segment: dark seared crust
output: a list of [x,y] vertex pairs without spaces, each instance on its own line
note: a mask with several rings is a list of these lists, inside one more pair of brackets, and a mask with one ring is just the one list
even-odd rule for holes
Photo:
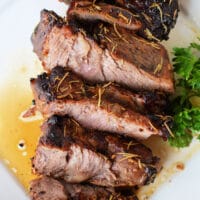
[[[36,51],[39,58],[40,59],[42,59],[44,51],[44,47],[43,45],[45,42],[47,37],[51,30],[54,26],[61,27],[65,24],[63,18],[59,17],[56,13],[52,11],[48,11],[44,9],[42,13],[41,11],[41,18],[40,18],[42,23],[38,24],[35,29],[32,35],[31,40],[33,44],[34,42],[33,49],[35,53]],[[48,13],[48,15],[45,14]],[[48,53],[47,51],[46,53]]]
[[[147,72],[153,76],[158,77],[172,78],[172,75],[168,68],[169,68],[169,60],[168,55],[166,49],[157,43],[149,42],[137,36],[132,32],[118,27],[114,27],[110,25],[99,23],[95,29],[96,31],[96,35],[99,35],[98,39],[101,45],[106,48],[117,58],[125,59],[130,63],[134,63],[138,68]],[[109,37],[112,42],[107,41]]]
[[103,155],[107,156],[111,161],[114,154],[121,152],[122,153],[130,153],[135,154],[139,156],[142,163],[149,165],[155,165],[158,161],[156,157],[153,157],[151,150],[142,144],[137,141],[133,139],[123,137],[109,133],[101,132],[83,128],[80,124],[73,119],[66,116],[64,117],[56,116],[52,116],[43,124],[42,129],[44,135],[40,139],[40,144],[50,146],[54,148],[58,148],[63,150],[67,150],[71,144],[77,144],[82,147],[87,148],[98,153],[105,154]]
[[[126,28],[131,29],[130,20],[126,25],[119,23],[113,19],[107,20],[108,17],[104,17],[99,18],[97,10],[99,5],[103,4],[108,7],[106,10],[112,9],[112,7],[118,6],[122,8],[127,12],[130,11],[134,17],[135,21],[139,21],[142,25],[138,30],[137,34],[149,40],[159,41],[162,40],[167,40],[171,29],[173,28],[176,22],[178,16],[179,8],[178,4],[178,0],[165,0],[167,1],[159,0],[140,0],[142,1],[134,0],[96,0],[94,5],[92,0],[88,0],[86,4],[92,3],[97,9],[89,9],[82,8],[82,12],[79,8],[80,13],[77,16],[82,20],[89,20],[85,16],[91,15],[89,19],[94,21],[98,19],[114,24],[115,23],[122,27]],[[130,19],[125,13],[121,12],[122,19]],[[76,3],[79,4],[80,0],[75,0],[71,7],[73,10]],[[120,10],[117,12],[120,13]],[[129,20],[125,20],[126,22]]]
[[[40,139],[35,158],[33,160],[34,171],[40,174],[50,175],[54,177],[60,177],[69,182],[75,181],[73,173],[77,175],[79,182],[87,181],[96,185],[109,186],[128,186],[142,185],[153,181],[158,170],[158,158],[153,156],[151,150],[146,147],[137,141],[101,132],[85,129],[78,124],[75,120],[66,116],[65,117],[53,116],[44,123],[42,127],[43,135]],[[60,162],[56,156],[55,150],[52,156],[50,153],[45,156],[45,160],[42,159],[43,155],[41,155],[41,148],[45,149],[46,148],[52,150],[56,149],[63,152],[66,152],[66,158],[67,162],[62,169],[55,166]],[[86,171],[77,167],[78,165],[73,162],[72,167],[70,159],[73,160],[73,155],[75,155],[76,148],[80,148],[83,153],[87,151],[88,158],[85,157],[85,160],[79,161],[76,158],[76,162],[81,162],[80,165],[85,166],[87,165],[83,162],[87,162],[88,169]],[[95,163],[104,157],[104,166],[110,166],[102,169],[101,166]],[[67,165],[71,166],[72,170],[65,170],[69,168]],[[91,165],[95,165],[89,170]]]
[[132,194],[128,195],[115,192],[113,189],[109,189],[95,186],[93,186],[86,184],[69,184],[65,182],[62,180],[58,180],[48,177],[44,177],[33,180],[31,183],[30,191],[30,195],[32,200],[109,200],[112,196],[112,200],[138,200],[134,193],[131,191]]
[[140,21],[136,20],[135,16],[129,11],[125,9],[116,6],[103,3],[98,3],[100,4],[96,5],[92,2],[88,1],[75,1],[70,4],[70,7],[67,14],[68,18],[71,18],[75,16],[84,20],[90,20],[88,21],[95,20],[100,20],[114,24],[114,23],[119,25],[122,27],[133,30],[137,30],[141,28],[142,25]]
[[[68,104],[73,103],[73,104],[77,103],[84,106],[89,103],[97,108],[94,110],[106,111],[108,115],[115,115],[115,117],[120,119],[123,116],[131,122],[129,123],[133,123],[140,120],[139,124],[140,128],[138,133],[132,133],[127,135],[131,136],[134,135],[139,138],[145,137],[148,131],[148,134],[159,134],[165,137],[167,137],[169,133],[168,132],[161,117],[154,115],[146,113],[145,108],[152,104],[145,104],[153,101],[147,101],[148,96],[142,96],[131,92],[113,83],[107,83],[103,84],[91,85],[84,81],[78,76],[71,71],[65,68],[59,67],[55,67],[49,75],[45,73],[39,75],[37,79],[32,79],[31,83],[34,95],[35,95],[36,105],[39,111],[40,111],[46,116],[50,116],[53,114],[57,114],[61,115],[70,114],[69,112],[71,112],[71,116],[76,118],[81,124],[85,125],[85,119],[83,123],[83,121],[78,120],[73,111],[66,111],[62,107]],[[93,126],[88,128],[98,128],[99,123]],[[126,126],[121,130],[126,132]],[[71,110],[75,110],[77,107],[70,109]]]
[[105,100],[114,103],[118,103],[126,108],[130,108],[134,110],[143,114],[164,114],[163,112],[166,108],[168,100],[165,94],[161,92],[146,92],[148,91],[135,92],[131,90],[112,82],[108,82],[96,84],[93,84],[85,80],[70,70],[70,69],[57,66],[52,70],[50,74],[44,73],[38,76],[37,81],[37,85],[42,88],[44,93],[45,93],[45,97],[47,101],[52,101],[58,99],[62,100],[65,99],[72,99],[76,101],[82,100],[83,98],[89,99],[91,98],[95,100],[99,100],[98,93],[101,88],[101,101]]
[[[144,37],[150,40],[167,40],[170,31],[174,26],[176,22],[178,16],[179,8],[178,4],[178,0],[143,0],[137,1],[139,0],[115,0],[116,4],[128,9],[130,11],[136,14],[138,19],[142,22],[143,26],[141,30],[139,30],[139,34],[143,37]],[[109,2],[109,0],[107,1],[105,2]]]
[[[41,20],[37,29],[32,36],[32,40],[35,52],[39,57],[42,62],[45,69],[49,71],[57,65],[64,67],[69,67],[86,79],[93,81],[114,81],[126,85],[135,89],[158,90],[170,92],[174,92],[173,75],[172,68],[168,57],[167,52],[163,46],[159,44],[147,41],[137,36],[130,31],[106,24],[89,22],[85,23],[74,19],[69,21],[70,26],[63,23],[61,27],[58,25],[62,24],[56,14],[45,10],[41,12]],[[76,57],[81,52],[76,52],[76,45],[80,45],[80,49],[85,52],[77,58]],[[54,16],[54,18],[49,17],[49,15]],[[49,31],[45,35],[45,30]],[[37,47],[39,42],[40,49]],[[45,40],[41,40],[40,38],[45,38]],[[57,19],[58,24],[54,21]],[[45,22],[49,20],[49,24]],[[55,24],[55,26],[51,26],[51,24]],[[90,50],[86,50],[89,46]]]

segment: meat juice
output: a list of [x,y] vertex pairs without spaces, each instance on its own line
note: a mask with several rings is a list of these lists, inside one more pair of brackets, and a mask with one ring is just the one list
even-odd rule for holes
[[25,56],[23,51],[23,56],[16,54],[17,59],[26,57],[17,62],[17,60],[13,58],[10,68],[12,69],[12,73],[7,77],[3,77],[4,82],[0,87],[1,94],[0,103],[0,160],[5,164],[24,187],[27,191],[29,184],[30,180],[36,177],[31,171],[31,158],[33,157],[35,150],[40,134],[40,129],[41,119],[39,120],[25,121],[20,118],[21,113],[29,108],[31,104],[32,100],[32,93],[30,87],[29,80],[31,76],[35,76],[37,73],[41,72],[41,68],[40,63],[31,56]]
[[33,157],[36,146],[40,133],[39,127],[41,122],[40,120],[29,122],[24,122],[19,119],[20,113],[28,108],[32,99],[31,91],[25,91],[24,89],[20,88],[20,84],[16,83],[12,86],[9,85],[2,90],[1,91],[1,95],[6,98],[0,98],[0,123],[1,121],[0,128],[0,138],[1,136],[0,145],[0,157],[4,162],[7,166],[14,174],[19,180],[25,188],[28,188],[29,181],[35,177],[31,172],[31,158]]

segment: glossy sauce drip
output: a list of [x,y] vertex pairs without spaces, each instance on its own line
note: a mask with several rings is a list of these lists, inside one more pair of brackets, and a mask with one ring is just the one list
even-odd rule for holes
[[[21,112],[25,110],[30,106],[32,99],[32,95],[31,90],[26,89],[20,87],[20,84],[16,83],[13,85],[9,85],[2,89],[1,88],[0,109],[0,157],[14,174],[25,188],[28,189],[29,183],[31,179],[35,178],[31,171],[31,158],[33,157],[38,139],[40,134],[40,128],[41,121],[24,122],[19,119]],[[21,145],[18,144],[21,143]]]

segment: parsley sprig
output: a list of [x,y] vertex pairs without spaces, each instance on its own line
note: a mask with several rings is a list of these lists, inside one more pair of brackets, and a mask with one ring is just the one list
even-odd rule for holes
[[173,49],[174,56],[173,61],[174,65],[174,69],[176,80],[176,93],[172,100],[172,113],[174,116],[174,124],[172,130],[174,136],[169,139],[170,145],[177,147],[185,147],[189,145],[194,137],[200,138],[200,44],[196,43],[191,43],[189,47],[185,48],[177,48],[177,47]]

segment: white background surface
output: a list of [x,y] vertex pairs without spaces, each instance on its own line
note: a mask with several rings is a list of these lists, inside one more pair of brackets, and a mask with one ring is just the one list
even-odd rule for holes
[[[33,31],[33,29],[39,20],[39,13],[42,8],[52,9],[60,13],[64,14],[67,7],[55,0],[41,0],[37,1],[33,0],[0,0],[0,22],[1,28],[0,35],[1,33],[0,42],[0,84],[2,85],[9,74],[12,73],[13,68],[9,64],[12,55],[16,52],[25,49],[31,53],[32,51],[32,47],[30,41],[30,36]],[[173,177],[172,181],[167,183],[159,188],[155,194],[151,199],[154,200],[200,200],[200,153],[198,153],[187,163],[186,168],[183,172],[179,173]],[[24,200],[28,199],[21,188],[12,176],[7,171],[0,163],[0,200]],[[196,20],[196,24],[200,25],[200,1],[196,0],[179,0],[188,14],[192,19]],[[182,34],[185,34],[184,30],[174,30],[176,35],[176,31]],[[190,42],[190,35],[186,35],[181,38],[186,38]],[[176,39],[173,39],[173,45],[176,45]],[[177,38],[177,43],[180,43],[180,38]]]

